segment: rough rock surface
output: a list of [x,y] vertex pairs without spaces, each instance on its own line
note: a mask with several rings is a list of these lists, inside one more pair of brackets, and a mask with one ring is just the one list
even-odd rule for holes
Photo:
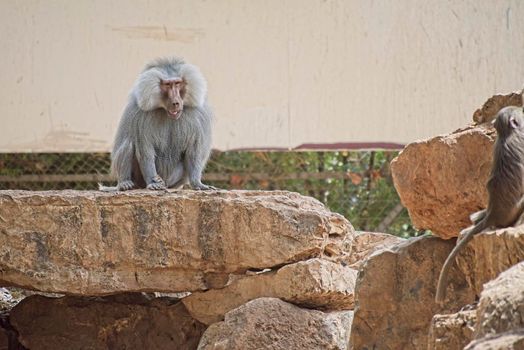
[[214,192],[180,191],[171,192],[133,191],[118,194],[93,191],[52,191],[46,192],[0,191],[0,285],[14,285],[29,289],[70,294],[101,295],[127,291],[145,291],[168,292],[192,291],[225,286],[229,273],[242,273],[249,269],[264,269],[319,256],[340,258],[353,232],[351,225],[342,216],[330,212],[317,200],[294,193],[282,191],[266,192],[258,191],[220,191]]
[[473,334],[475,329],[476,317],[476,310],[465,310],[453,314],[439,315],[435,315],[432,320],[429,337],[428,346],[428,350],[439,350],[462,349],[473,340]]
[[477,316],[478,320],[476,330],[475,338],[480,338],[489,335],[524,329],[524,261],[523,261],[502,273],[494,280],[486,284],[482,292],[477,310]]
[[443,310],[434,302],[436,285],[441,266],[454,245],[454,241],[445,241],[436,237],[427,236],[411,239],[387,249],[379,251],[367,258],[359,271],[355,292],[355,316],[352,327],[351,340],[352,349],[422,349],[427,347],[429,327],[434,313],[455,312],[461,307],[474,301],[474,295],[467,286],[464,277],[456,267],[451,269],[450,279],[450,287],[445,305],[447,309]]
[[172,299],[158,299],[150,300],[139,294],[131,294],[100,298],[73,297],[51,298],[35,295],[25,299],[13,309],[10,316],[10,323],[19,333],[18,340],[29,349],[49,350],[66,349],[196,349],[201,335],[205,331],[205,326],[194,320],[188,313],[183,304]]
[[259,298],[251,301],[227,313],[224,321],[216,323],[210,326],[203,335],[198,348],[200,350],[236,350],[259,349],[287,350],[292,349],[306,349],[310,350],[321,349],[342,350],[347,348],[353,311],[341,311],[326,313],[320,311],[303,309],[275,298]]
[[468,350],[524,350],[524,328],[519,330],[495,335],[476,340],[469,344],[463,349]]
[[402,152],[391,163],[391,169],[395,187],[403,204],[407,208],[414,226],[420,229],[429,229],[436,235],[446,239],[458,236],[460,230],[470,225],[469,215],[485,207],[487,199],[487,192],[485,187],[492,164],[492,148],[495,138],[495,133],[493,129],[485,125],[474,127],[469,127],[450,134],[412,143],[406,146]]
[[509,228],[484,232],[476,235],[463,252],[457,258],[460,269],[465,273],[468,282],[478,296],[481,292],[485,283],[495,278],[502,272],[521,261],[524,261],[524,224],[515,228]]
[[495,95],[490,98],[484,103],[482,107],[476,110],[473,115],[473,120],[479,124],[489,122],[493,120],[500,109],[507,106],[523,106],[522,96],[522,92],[514,92],[504,95]]
[[225,314],[229,311],[251,300],[263,297],[275,297],[302,306],[325,310],[343,310],[352,309],[354,305],[354,299],[353,294],[357,271],[337,263],[316,258],[305,261],[287,265],[277,270],[240,278],[234,281],[225,288],[211,290],[204,292],[196,292],[181,300],[194,318],[208,325],[222,320]]
[[358,269],[365,259],[376,251],[380,250],[405,241],[405,239],[390,234],[370,232],[361,231],[357,231],[353,238],[345,263],[352,267]]

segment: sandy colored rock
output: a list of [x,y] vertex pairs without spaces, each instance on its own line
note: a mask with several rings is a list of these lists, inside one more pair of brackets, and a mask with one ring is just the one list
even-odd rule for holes
[[340,311],[328,313],[315,310],[303,309],[275,298],[259,298],[251,301],[227,313],[224,321],[213,324],[206,331],[202,337],[198,349],[202,350],[246,350],[265,349],[280,350],[303,349],[313,350],[318,349],[342,350],[347,348],[353,311]]
[[188,191],[158,192],[142,190],[115,194],[95,191],[50,191],[46,192],[0,191],[0,285],[14,285],[29,289],[69,294],[100,295],[129,291],[179,292],[221,287],[227,282],[229,273],[241,273],[249,269],[264,269],[314,257],[339,258],[353,233],[352,225],[340,215],[330,212],[317,200],[294,193],[282,191],[267,192],[257,191],[224,191],[210,192]]
[[464,277],[457,268],[451,268],[449,288],[445,311],[434,302],[436,286],[441,267],[454,245],[454,241],[446,241],[437,237],[425,236],[407,240],[392,247],[379,251],[367,258],[360,269],[355,290],[355,314],[351,334],[351,344],[353,349],[427,349],[429,327],[434,314],[446,312],[455,312],[463,306],[474,302],[474,295],[467,285]]
[[480,295],[484,284],[495,278],[502,272],[519,262],[524,260],[524,224],[515,228],[500,229],[495,231],[488,231],[476,235],[463,252],[456,258],[461,270],[465,273],[468,282],[472,287],[477,295]]
[[481,338],[490,335],[503,333],[520,329],[524,329],[524,260],[501,274],[494,280],[484,285],[484,289],[481,294],[480,300],[477,309],[477,316],[478,320],[476,330],[475,338]]
[[438,314],[433,317],[430,329],[428,344],[428,350],[441,350],[462,349],[473,340],[473,334],[475,329],[476,315],[476,310],[468,310],[450,314],[442,315]]
[[499,94],[495,95],[490,98],[484,103],[482,107],[476,110],[473,115],[473,120],[479,124],[489,122],[493,120],[500,109],[507,106],[523,106],[522,96],[522,92],[514,92],[505,95]]
[[463,350],[524,350],[524,329],[519,330],[496,335],[490,336],[474,341],[466,346]]
[[181,300],[194,318],[205,324],[211,324],[222,320],[226,313],[251,300],[263,297],[275,297],[292,303],[311,308],[326,310],[343,310],[352,309],[354,305],[354,299],[353,294],[357,271],[339,264],[317,258],[284,266],[277,270],[240,278],[234,281],[225,288],[200,292],[196,292]]
[[493,120],[500,109],[507,106],[522,106],[521,91],[505,95],[496,95],[488,99],[484,105],[474,113],[473,120],[480,125],[472,125],[448,134],[408,144],[400,154],[390,163],[394,184],[403,204],[407,208],[414,226],[420,229],[430,229],[434,234],[446,239],[458,236],[460,230],[470,225],[469,215],[487,206],[487,192],[485,188],[492,162],[492,149],[497,134],[488,122]]
[[150,300],[139,294],[128,294],[102,298],[74,297],[50,298],[36,295],[26,298],[12,310],[10,317],[11,324],[19,333],[18,339],[26,348],[43,350],[70,349],[141,349],[196,349],[197,344],[206,327],[193,319],[182,304],[172,299],[156,299]]
[[351,242],[351,247],[347,256],[346,263],[350,266],[358,269],[364,260],[370,255],[377,251],[405,241],[405,239],[390,234],[370,232],[361,231],[357,231]]
[[402,152],[391,162],[391,168],[394,184],[403,204],[407,208],[414,226],[420,229],[429,229],[436,235],[446,239],[458,236],[460,230],[470,225],[469,215],[485,207],[487,203],[487,192],[485,186],[491,169],[492,159],[492,149],[495,138],[495,130],[485,125],[474,127],[468,127],[450,134],[412,143],[406,146]]

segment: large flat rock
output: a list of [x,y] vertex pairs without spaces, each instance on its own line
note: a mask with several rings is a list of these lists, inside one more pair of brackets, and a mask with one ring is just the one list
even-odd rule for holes
[[52,191],[46,192],[0,191],[0,285],[14,285],[28,289],[69,294],[100,295],[134,291],[152,291],[169,292],[192,291],[224,286],[230,273],[242,273],[249,269],[261,270],[315,257],[340,260],[351,239],[354,230],[349,222],[340,215],[330,212],[317,200],[291,192],[233,191],[202,192],[194,191],[154,192],[141,190],[115,194],[95,191]]

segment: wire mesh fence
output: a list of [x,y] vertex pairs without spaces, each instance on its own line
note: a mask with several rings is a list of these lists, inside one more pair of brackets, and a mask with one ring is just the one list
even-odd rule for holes
[[[406,211],[401,204],[392,182],[389,163],[398,153],[391,151],[360,151],[342,152],[213,152],[204,175],[204,181],[214,186],[225,189],[274,190],[289,190],[317,198],[333,211],[340,213],[350,220],[356,230],[386,232],[401,236],[415,236],[423,233],[413,229]],[[110,167],[110,155],[106,153],[32,153],[28,154],[0,154],[0,189],[49,190],[69,189],[84,190],[97,189],[99,182],[110,184],[114,182],[109,173]]]

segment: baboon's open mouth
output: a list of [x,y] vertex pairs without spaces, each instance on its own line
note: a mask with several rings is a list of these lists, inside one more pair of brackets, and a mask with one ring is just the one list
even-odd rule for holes
[[176,119],[177,119],[181,116],[181,112],[183,111],[179,110],[167,110],[168,115]]

